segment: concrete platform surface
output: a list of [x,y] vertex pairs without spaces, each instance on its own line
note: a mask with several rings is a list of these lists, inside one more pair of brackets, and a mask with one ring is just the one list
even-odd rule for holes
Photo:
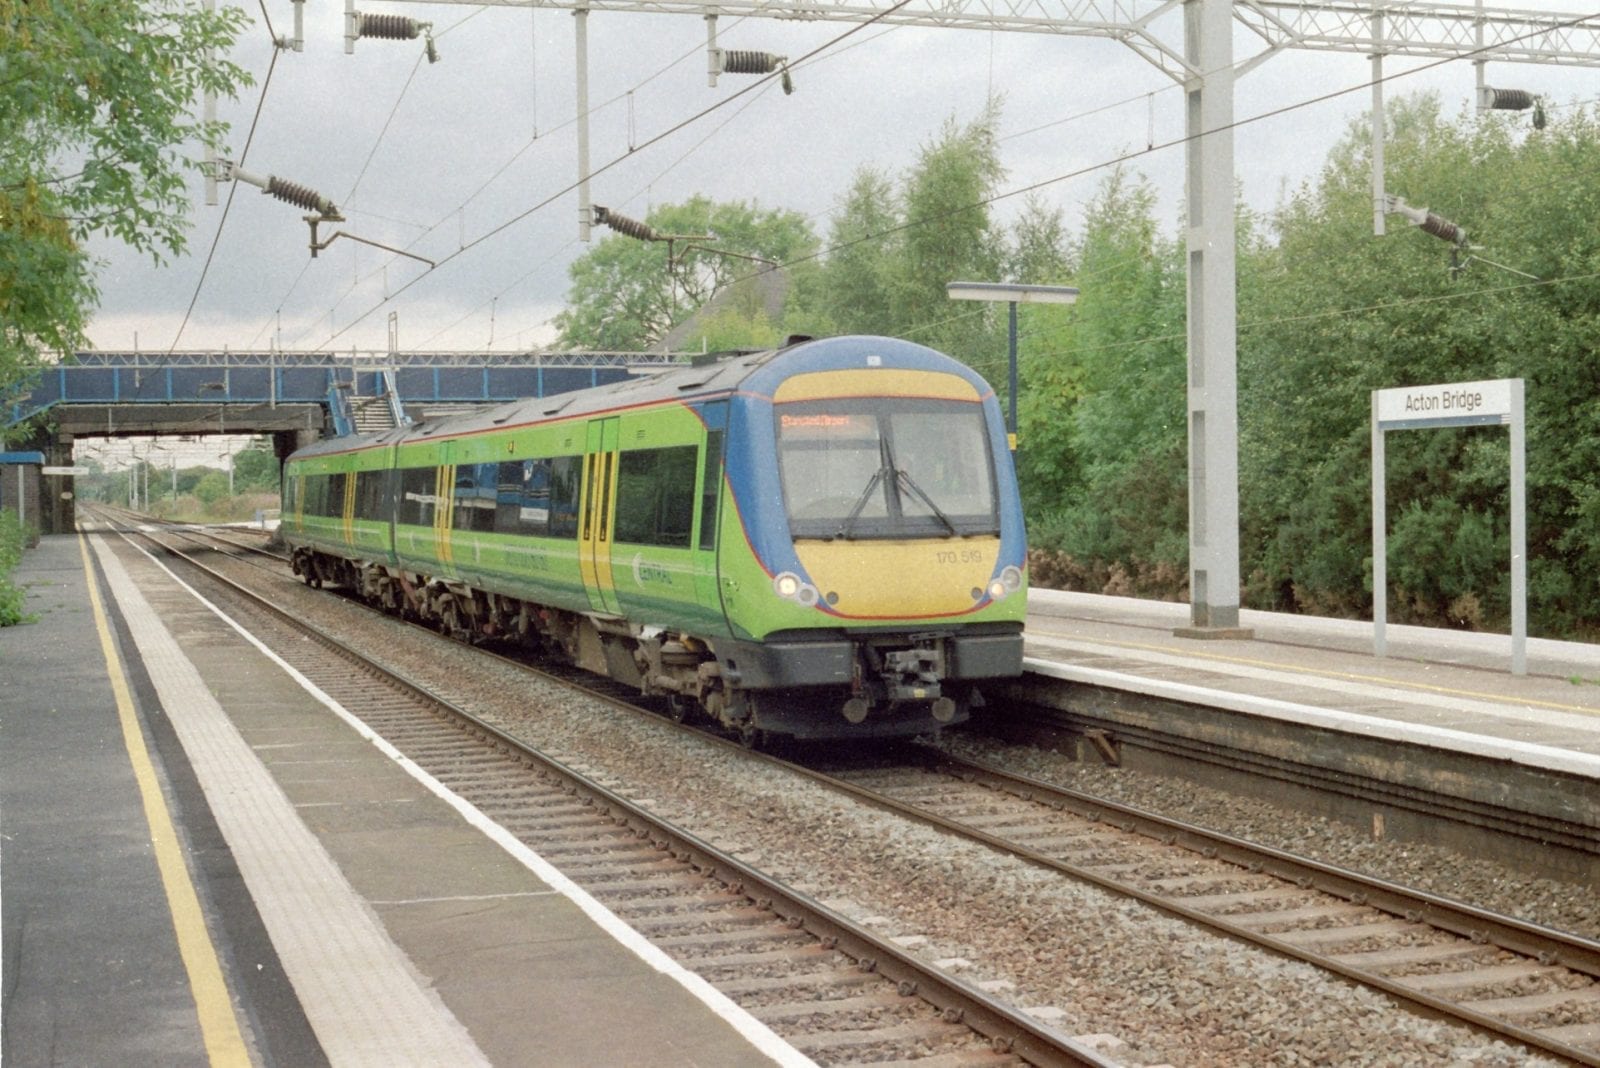
[[0,910],[3,914],[3,1057],[15,1064],[607,1065],[810,1063],[758,1022],[644,942],[553,868],[441,786],[395,759],[394,752],[146,555],[111,537],[46,537],[17,573],[37,622],[0,631]]
[[1355,732],[1503,758],[1600,779],[1600,647],[1529,638],[1526,675],[1511,675],[1509,636],[1390,625],[1384,657],[1374,656],[1371,623],[1244,611],[1240,623],[1252,633],[1248,639],[1197,640],[1175,634],[1189,623],[1187,605],[1033,589],[1026,635],[1027,669],[1040,675],[1125,688],[1180,700],[1186,695],[1236,710],[1341,728]]

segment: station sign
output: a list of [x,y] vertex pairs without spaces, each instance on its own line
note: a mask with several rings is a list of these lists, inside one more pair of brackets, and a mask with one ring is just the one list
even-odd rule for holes
[[1525,380],[1507,379],[1381,389],[1371,391],[1372,519],[1372,567],[1374,652],[1379,658],[1386,655],[1388,533],[1385,435],[1390,431],[1474,426],[1505,425],[1509,431],[1511,637],[1512,641],[1511,671],[1518,676],[1526,673]]
[[1513,409],[1512,380],[1507,379],[1394,388],[1375,391],[1377,400],[1376,413],[1380,430],[1394,430],[1433,427],[1488,425],[1503,425],[1509,422]]
[[81,466],[44,466],[40,468],[42,474],[48,476],[85,476],[91,474],[91,469]]

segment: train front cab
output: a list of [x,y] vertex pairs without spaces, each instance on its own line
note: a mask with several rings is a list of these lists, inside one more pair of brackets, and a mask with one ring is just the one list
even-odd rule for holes
[[1025,588],[1023,521],[997,403],[982,381],[941,356],[934,367],[850,367],[792,375],[775,387],[768,412],[752,411],[750,418],[771,420],[773,481],[781,488],[781,515],[763,514],[760,491],[746,495],[767,571],[769,611],[758,641],[718,644],[719,659],[745,690],[760,691],[754,717],[762,729],[800,736],[903,734],[932,730],[962,720],[980,699],[979,681],[1020,673]]

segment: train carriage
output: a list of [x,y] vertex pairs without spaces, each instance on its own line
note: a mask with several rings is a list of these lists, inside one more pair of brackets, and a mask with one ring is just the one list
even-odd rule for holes
[[642,378],[356,438],[323,441],[288,458],[283,529],[297,572],[313,582],[346,585],[373,601],[471,639],[498,635],[539,644],[578,664],[663,696],[678,714],[701,712],[751,740],[764,732],[805,737],[913,734],[962,720],[980,699],[979,682],[1020,672],[1025,588],[1024,527],[1000,410],[988,385],[966,366],[925,347],[889,338],[843,337],[711,360]]

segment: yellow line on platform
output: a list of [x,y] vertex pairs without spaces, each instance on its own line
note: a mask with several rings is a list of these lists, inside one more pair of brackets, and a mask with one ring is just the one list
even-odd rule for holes
[[1087,638],[1069,633],[1032,629],[1046,637],[1148,652],[1159,652],[1177,657],[1206,660],[1277,671],[1289,674],[1302,674],[1347,681],[1377,684],[1449,696],[1466,698],[1504,705],[1528,706],[1589,715],[1600,715],[1600,709],[1590,706],[1459,689],[1377,675],[1314,668],[1271,661],[1202,652],[1186,648],[1105,638]]
[[141,797],[154,851],[176,933],[178,946],[196,1005],[203,1042],[211,1065],[251,1065],[231,1000],[178,837],[136,715],[134,702],[101,600],[85,536],[78,535],[94,617],[117,706],[124,739]]

